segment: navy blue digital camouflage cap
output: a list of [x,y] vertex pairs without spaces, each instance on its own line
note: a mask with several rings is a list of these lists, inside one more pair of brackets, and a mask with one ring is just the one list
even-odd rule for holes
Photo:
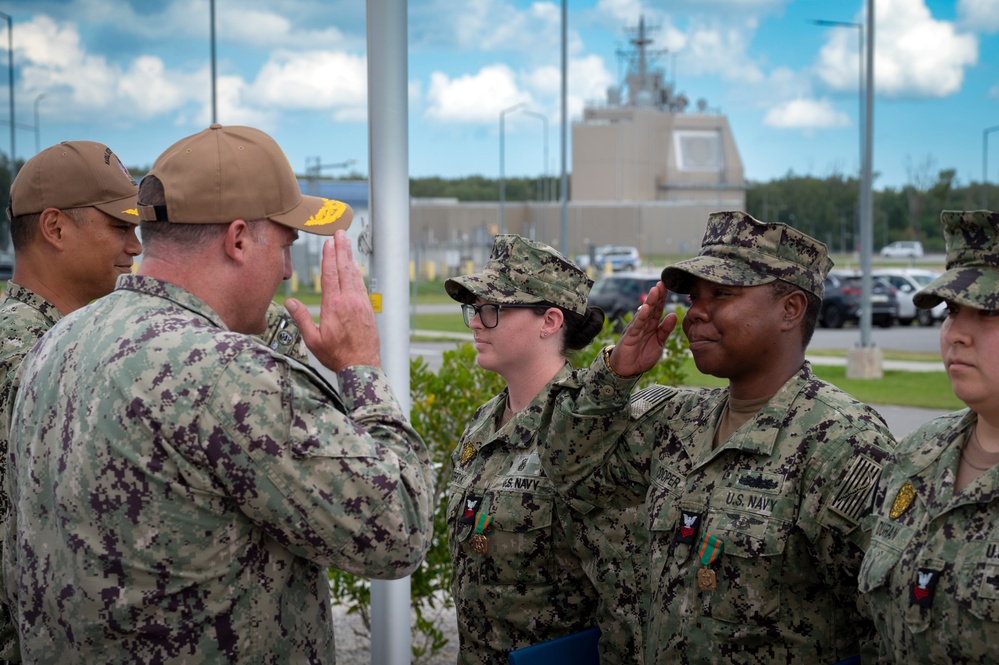
[[593,283],[582,270],[552,247],[514,234],[496,235],[490,257],[481,272],[447,279],[444,286],[449,296],[460,303],[473,304],[477,298],[501,304],[529,304],[546,302],[581,315],[586,314],[588,294]]
[[689,293],[695,276],[714,283],[736,286],[758,286],[780,279],[795,285],[822,298],[824,291],[824,280],[833,263],[824,244],[798,230],[781,223],[764,223],[741,211],[725,211],[710,214],[699,255],[664,268],[661,279],[668,289],[677,293]]
[[929,309],[946,300],[977,309],[990,310],[999,310],[999,214],[985,210],[973,211],[942,211],[941,219],[946,246],[946,272],[913,295],[913,301],[920,309]]

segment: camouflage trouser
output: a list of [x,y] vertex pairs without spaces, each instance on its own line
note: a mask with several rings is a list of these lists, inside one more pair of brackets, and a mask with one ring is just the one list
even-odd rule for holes
[[6,604],[0,602],[0,664],[15,663],[21,663],[18,635],[11,616]]

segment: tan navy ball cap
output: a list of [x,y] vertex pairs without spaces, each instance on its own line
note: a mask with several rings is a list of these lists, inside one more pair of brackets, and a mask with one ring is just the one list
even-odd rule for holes
[[210,128],[176,142],[157,159],[148,175],[157,177],[163,185],[166,205],[138,205],[139,215],[143,222],[159,221],[184,224],[223,224],[238,219],[249,221],[265,219],[305,232],[327,236],[338,230],[348,228],[352,220],[352,208],[345,203],[335,200],[303,195],[291,166],[283,152],[271,136],[255,128],[214,124]]
[[136,199],[138,186],[120,160],[105,144],[89,141],[66,141],[41,151],[24,164],[12,183],[7,213],[9,218],[40,213],[47,208],[66,209],[93,207],[117,219],[137,224],[139,220]]

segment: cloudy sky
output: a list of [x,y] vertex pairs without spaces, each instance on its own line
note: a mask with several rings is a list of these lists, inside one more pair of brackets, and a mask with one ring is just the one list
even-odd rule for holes
[[[749,180],[764,181],[790,173],[820,176],[857,173],[859,161],[858,30],[816,26],[814,19],[853,22],[865,20],[861,0],[568,0],[569,119],[578,119],[586,102],[604,102],[607,88],[622,81],[625,71],[618,53],[627,46],[628,31],[643,15],[661,55],[654,63],[684,96],[728,115]],[[127,165],[148,166],[171,142],[205,128],[211,119],[209,0],[0,0],[0,11],[13,17],[17,155],[25,159],[36,153],[35,110],[41,147],[69,138],[107,142]],[[544,0],[408,0],[410,174],[417,176],[499,175],[499,111],[519,103],[548,118],[548,171],[559,173],[560,3]],[[310,159],[333,165],[353,159],[352,170],[367,173],[366,52],[365,3],[360,0],[216,0],[218,119],[224,124],[250,124],[274,135],[299,173]],[[944,168],[956,169],[960,182],[981,181],[983,131],[999,124],[999,0],[876,0],[875,187],[899,187]],[[545,166],[542,124],[537,117],[518,112],[506,115],[506,176],[537,175]],[[999,131],[990,134],[989,180],[999,183]],[[2,77],[0,120],[7,119],[7,76]],[[0,128],[0,150],[9,154],[10,141]]]

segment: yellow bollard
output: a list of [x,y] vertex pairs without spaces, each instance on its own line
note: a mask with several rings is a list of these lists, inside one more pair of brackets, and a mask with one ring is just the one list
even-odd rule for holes
[[299,280],[297,272],[293,270],[290,280],[290,289],[292,293],[297,293],[299,288]]
[[432,261],[427,261],[427,277],[428,281],[433,281],[436,277],[436,263]]

